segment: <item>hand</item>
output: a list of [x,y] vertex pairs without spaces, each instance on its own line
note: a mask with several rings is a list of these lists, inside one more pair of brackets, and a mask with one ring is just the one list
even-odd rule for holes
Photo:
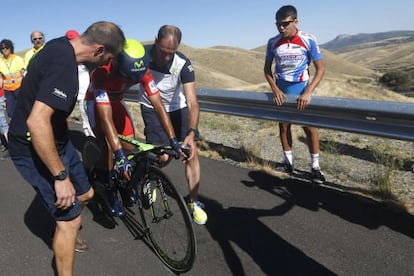
[[182,163],[187,163],[190,158],[193,154],[192,153],[192,147],[188,144],[184,145],[181,148],[182,153],[185,155],[182,161],[184,162]]
[[175,137],[171,138],[169,140],[171,148],[175,151],[176,155],[175,157],[178,158],[182,155],[181,147],[179,142],[177,138]]
[[311,100],[311,93],[304,92],[303,94],[298,97],[297,102],[297,108],[301,111],[305,110],[306,106],[307,107]]
[[286,96],[283,92],[279,92],[280,91],[272,93],[274,94],[273,97],[273,101],[276,105],[280,106],[285,102]]
[[118,174],[122,176],[128,181],[132,178],[131,177],[132,166],[130,162],[122,149],[120,149],[114,152],[115,158],[115,162],[114,169]]
[[66,179],[61,181],[59,180],[55,180],[54,187],[56,196],[56,200],[55,205],[58,209],[62,209],[64,210],[69,208],[72,207],[75,201],[76,197],[76,193],[72,183],[71,182],[68,176]]

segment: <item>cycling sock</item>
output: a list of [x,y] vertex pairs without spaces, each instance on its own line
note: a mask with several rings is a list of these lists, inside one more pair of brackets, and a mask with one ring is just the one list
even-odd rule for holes
[[311,154],[311,165],[313,169],[320,168],[319,163],[319,153],[315,154]]
[[293,153],[290,149],[290,151],[284,151],[284,162],[291,165],[292,163],[293,165]]

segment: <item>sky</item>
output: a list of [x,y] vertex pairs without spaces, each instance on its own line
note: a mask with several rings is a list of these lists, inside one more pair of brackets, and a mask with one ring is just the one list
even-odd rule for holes
[[414,1],[410,0],[377,1],[351,0],[310,0],[284,1],[256,0],[183,0],[168,1],[160,0],[156,1],[122,0],[117,1],[101,0],[66,0],[54,1],[38,0],[23,2],[19,8],[2,12],[1,19],[3,23],[0,33],[0,39],[6,38],[13,41],[15,48],[15,52],[31,48],[30,33],[34,30],[41,30],[45,35],[47,40],[63,35],[68,29],[75,29],[82,33],[88,26],[94,22],[102,20],[112,21],[121,27],[126,37],[144,41],[152,41],[155,37],[159,28],[166,23],[179,26],[183,34],[182,43],[195,48],[206,48],[220,45],[252,49],[266,44],[268,39],[278,33],[274,23],[276,11],[283,5],[294,5],[298,11],[298,28],[315,36],[320,44],[327,42],[342,34],[375,33],[396,30],[414,30]]

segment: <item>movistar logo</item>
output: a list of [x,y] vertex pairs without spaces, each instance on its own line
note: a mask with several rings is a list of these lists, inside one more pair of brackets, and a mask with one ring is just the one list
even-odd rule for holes
[[144,67],[144,62],[145,61],[141,60],[138,62],[139,61],[134,62],[134,67],[137,68],[137,69],[142,67],[143,65]]

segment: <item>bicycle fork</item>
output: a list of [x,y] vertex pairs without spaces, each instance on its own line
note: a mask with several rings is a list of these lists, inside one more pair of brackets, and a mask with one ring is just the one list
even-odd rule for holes
[[[161,180],[157,179],[158,180],[153,180],[146,182],[144,188],[143,188],[145,199],[148,203],[151,214],[152,220],[152,222],[156,223],[162,220],[163,219],[167,219],[173,216],[168,203],[168,199],[163,186]],[[157,190],[158,190],[161,197],[162,202],[163,206],[163,210],[160,214],[156,212],[156,208],[154,208],[154,203],[156,202],[157,198]]]

